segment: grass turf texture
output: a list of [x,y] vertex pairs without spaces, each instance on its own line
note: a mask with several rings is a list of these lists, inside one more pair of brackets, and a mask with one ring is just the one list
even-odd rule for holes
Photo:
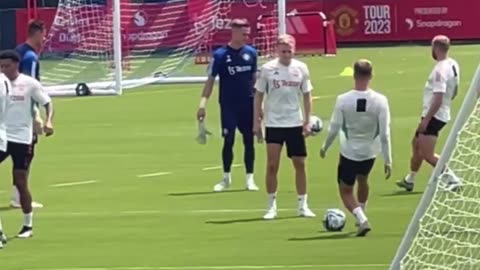
[[[423,86],[433,64],[429,47],[342,49],[335,58],[314,58],[304,59],[309,65],[315,90],[314,113],[325,120],[329,119],[336,95],[351,88],[351,78],[337,76],[341,71],[359,58],[368,58],[374,63],[375,75],[372,86],[388,96],[391,108],[394,167],[392,179],[385,182],[383,174],[383,160],[378,159],[370,179],[371,193],[367,211],[373,230],[365,239],[354,238],[354,220],[349,214],[346,228],[340,233],[323,233],[321,218],[326,208],[342,207],[337,195],[336,174],[338,147],[331,148],[325,161],[319,158],[318,151],[326,133],[308,139],[309,204],[319,217],[314,219],[295,218],[296,199],[292,169],[287,158],[283,156],[279,178],[278,206],[283,209],[278,220],[261,221],[266,200],[263,186],[265,154],[264,145],[257,145],[256,179],[262,190],[256,193],[243,192],[244,174],[242,166],[233,169],[233,190],[239,192],[211,193],[212,187],[220,179],[221,171],[207,168],[220,165],[221,140],[216,95],[210,101],[207,113],[207,125],[215,134],[204,147],[195,143],[196,126],[194,118],[201,89],[201,85],[182,85],[148,86],[120,97],[98,97],[55,99],[56,113],[56,135],[51,138],[41,138],[31,174],[31,185],[35,199],[45,204],[46,208],[36,211],[34,218],[35,237],[28,240],[12,240],[0,254],[1,270],[66,269],[183,269],[386,269],[391,260],[419,200],[431,169],[425,165],[421,170],[414,193],[406,194],[398,191],[393,183],[408,172],[411,139],[419,119]],[[462,79],[459,96],[452,105],[456,114],[478,63],[479,46],[454,46],[451,54],[460,62]],[[7,235],[14,236],[22,222],[21,211],[5,209],[0,212]],[[0,201],[6,207],[10,192],[10,161],[0,167],[2,179]],[[241,137],[237,135],[234,163],[241,164],[243,159]],[[446,139],[451,122],[441,134],[438,152]],[[78,185],[54,186],[62,183],[84,182]],[[159,172],[170,172],[169,174],[147,175]]]

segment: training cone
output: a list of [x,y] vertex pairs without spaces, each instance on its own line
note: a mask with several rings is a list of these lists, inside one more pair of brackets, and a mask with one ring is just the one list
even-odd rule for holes
[[353,69],[350,67],[345,67],[343,71],[340,74],[340,76],[345,77],[352,77],[353,75]]

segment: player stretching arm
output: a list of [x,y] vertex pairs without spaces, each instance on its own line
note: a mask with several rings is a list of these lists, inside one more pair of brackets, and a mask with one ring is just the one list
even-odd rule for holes
[[[369,60],[359,60],[354,65],[354,71],[355,89],[338,96],[331,119],[328,135],[320,151],[320,156],[324,158],[328,150],[341,128],[340,141],[340,158],[337,170],[337,177],[340,196],[345,206],[355,217],[358,228],[357,236],[364,236],[371,230],[365,212],[369,193],[368,178],[378,152],[380,143],[385,164],[384,168],[387,180],[390,176],[392,164],[390,134],[390,115],[388,101],[386,97],[369,88],[373,68]],[[358,182],[357,198],[353,195],[354,185]]]
[[[21,73],[34,78],[40,81],[40,66],[37,52],[40,51],[43,45],[45,34],[45,30],[43,22],[34,20],[29,23],[27,33],[27,40],[23,43],[18,45],[15,49],[20,56],[19,72]],[[34,134],[33,144],[37,144],[37,137],[43,133],[43,121],[38,109],[38,104],[34,104],[33,111],[34,120],[33,124]],[[21,208],[19,194],[15,184],[13,184],[11,200],[10,203],[11,207],[17,208]],[[37,202],[32,202],[32,206],[35,208],[40,208],[44,206]]]
[[19,73],[19,67],[20,57],[14,50],[0,52],[0,66],[1,70],[10,81],[13,89],[10,91],[6,117],[7,142],[7,152],[0,155],[0,164],[10,155],[13,165],[13,178],[20,195],[20,201],[24,216],[24,223],[22,228],[17,237],[22,238],[32,237],[33,233],[32,218],[33,218],[32,205],[32,197],[28,187],[28,177],[30,164],[34,155],[33,143],[33,117],[31,111],[34,101],[46,109],[46,119],[44,127],[44,133],[48,136],[53,134],[52,120],[53,116],[53,107],[50,97],[44,92],[40,83],[35,79],[26,75]]
[[243,137],[244,151],[244,159],[246,174],[246,181],[245,186],[247,190],[255,191],[259,190],[254,181],[254,160],[255,156],[254,147],[253,122],[253,106],[254,86],[257,68],[257,55],[256,51],[253,47],[246,45],[250,31],[250,27],[246,19],[233,19],[231,25],[231,41],[225,46],[221,47],[214,52],[213,57],[208,68],[208,77],[203,90],[199,108],[197,112],[197,117],[198,121],[204,121],[206,116],[206,104],[212,93],[216,76],[219,75],[219,98],[221,118],[222,134],[224,141],[222,152],[223,169],[224,173],[222,180],[214,186],[214,191],[222,191],[231,185],[231,170],[233,159],[233,149],[236,129],[238,128]]
[[[282,148],[285,143],[287,155],[291,160],[295,171],[295,176],[298,199],[298,215],[305,217],[315,217],[314,213],[309,209],[307,202],[307,187],[305,161],[307,154],[305,136],[310,135],[309,122],[311,107],[311,92],[313,88],[311,84],[308,67],[302,62],[293,58],[295,50],[295,39],[289,35],[283,35],[278,38],[277,45],[278,58],[268,62],[262,66],[259,78],[255,87],[257,91],[255,96],[254,125],[254,132],[259,140],[264,139],[261,126],[262,115],[265,127],[265,137],[267,152],[266,185],[268,199],[267,206],[267,211],[263,219],[274,219],[277,215],[276,193],[277,189],[277,178]],[[304,110],[302,114],[302,100],[303,99]],[[262,114],[262,103],[264,101],[264,110]]]
[[[439,133],[446,124],[451,118],[450,107],[451,101],[455,98],[459,84],[459,77],[460,71],[458,63],[453,59],[448,56],[450,41],[448,37],[441,35],[433,38],[432,43],[432,56],[436,62],[431,72],[425,85],[423,97],[423,108],[421,120],[417,128],[412,141],[412,155],[410,161],[410,173],[405,176],[402,180],[395,183],[400,187],[408,191],[413,191],[415,176],[421,166],[424,159],[434,168],[438,161],[438,156],[435,152],[435,147]],[[449,183],[447,183],[447,189],[454,190],[461,186],[460,179],[450,171],[452,177]]]
[[[0,73],[0,155],[5,154],[7,150],[7,144],[6,127],[5,123],[6,113],[7,100],[10,89],[11,91],[11,86],[9,80],[4,75]],[[0,217],[0,249],[3,248],[7,241],[6,235],[4,234],[1,219]]]

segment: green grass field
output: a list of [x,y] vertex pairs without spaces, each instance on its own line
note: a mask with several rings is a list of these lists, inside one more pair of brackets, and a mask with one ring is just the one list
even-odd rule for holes
[[[349,214],[346,229],[340,233],[323,233],[321,218],[326,208],[342,207],[337,195],[336,178],[337,147],[333,147],[324,161],[319,158],[318,151],[326,133],[308,139],[309,204],[319,217],[314,219],[295,218],[296,199],[292,170],[288,160],[284,156],[281,166],[278,205],[281,210],[279,220],[261,221],[266,201],[263,185],[265,154],[264,145],[257,145],[256,179],[263,189],[258,193],[243,192],[244,174],[241,166],[235,167],[232,192],[212,193],[212,187],[220,179],[221,171],[212,167],[220,165],[221,138],[216,94],[208,106],[208,126],[215,134],[206,146],[197,145],[194,139],[196,134],[195,115],[201,89],[201,85],[151,86],[116,97],[98,97],[55,99],[56,113],[56,136],[41,139],[31,175],[31,186],[36,200],[45,204],[45,208],[35,212],[35,237],[27,240],[12,239],[0,255],[0,270],[114,270],[123,270],[304,269],[336,270],[349,269],[368,270],[387,269],[421,195],[431,169],[425,165],[421,171],[415,193],[405,194],[397,191],[394,182],[407,173],[411,138],[419,118],[423,86],[433,64],[428,47],[340,49],[336,58],[310,58],[304,60],[309,64],[315,89],[314,112],[325,120],[329,119],[337,94],[351,88],[351,78],[337,76],[357,58],[368,58],[374,62],[375,76],[372,87],[386,94],[390,101],[392,117],[394,172],[392,179],[384,181],[382,160],[378,159],[371,178],[371,195],[367,211],[373,230],[365,239],[351,236],[355,229],[353,219]],[[461,96],[453,102],[456,114],[478,63],[480,46],[453,46],[452,56],[458,60],[462,69]],[[7,235],[14,236],[20,226],[23,218],[20,211],[7,209],[10,191],[10,161],[0,167],[2,179],[0,201],[4,209],[0,212]],[[235,164],[242,164],[242,143],[237,139]],[[446,138],[447,132],[442,133],[441,142]],[[76,182],[80,185],[61,185]]]

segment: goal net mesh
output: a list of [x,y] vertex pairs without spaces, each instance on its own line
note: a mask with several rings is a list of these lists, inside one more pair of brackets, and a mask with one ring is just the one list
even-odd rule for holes
[[[122,83],[124,88],[134,87],[152,82],[153,77],[205,76],[205,65],[195,65],[195,57],[201,54],[211,54],[212,47],[228,42],[229,36],[230,18],[245,13],[245,8],[255,9],[256,13],[269,14],[272,19],[262,27],[257,36],[251,37],[254,45],[258,47],[261,55],[269,55],[272,49],[271,41],[275,39],[277,30],[276,1],[252,0],[233,1],[229,0],[170,0],[153,3],[141,0],[120,0],[120,28],[122,59]],[[55,18],[50,27],[42,54],[42,81],[52,94],[64,90],[71,91],[71,86],[81,82],[90,83],[100,83],[102,89],[113,89],[115,69],[114,59],[113,0],[59,0]],[[256,27],[257,21],[252,21],[252,28]],[[150,80],[138,80],[142,78],[150,78]],[[68,89],[62,89],[66,84]]]
[[[480,269],[480,160],[477,156],[480,152],[480,104],[477,99],[472,112],[464,121],[463,127],[458,134],[455,146],[447,165],[462,181],[462,188],[457,191],[448,191],[447,186],[440,175],[433,198],[425,213],[419,223],[419,229],[409,249],[400,264],[400,269],[405,270],[455,270]],[[476,74],[471,86],[474,92],[480,90],[479,74]]]

